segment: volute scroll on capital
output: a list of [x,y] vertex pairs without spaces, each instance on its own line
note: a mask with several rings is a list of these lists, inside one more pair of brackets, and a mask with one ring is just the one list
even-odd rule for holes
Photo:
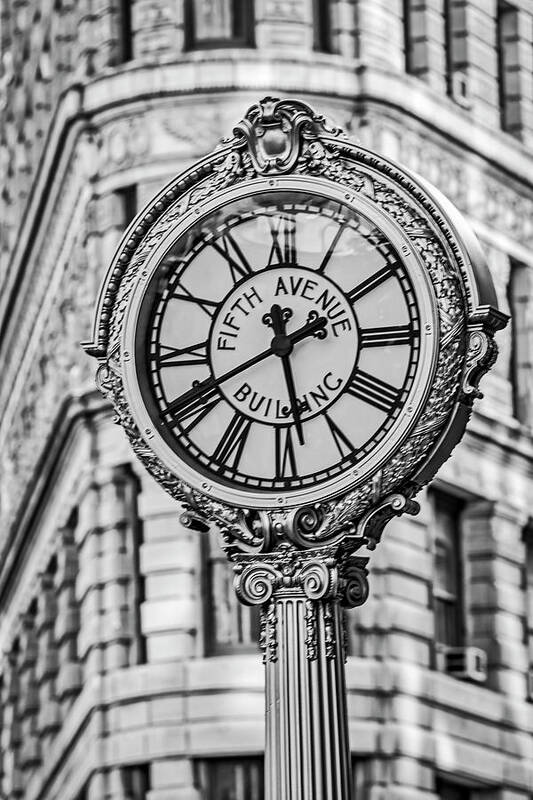
[[341,548],[332,547],[313,551],[295,551],[291,545],[285,543],[273,552],[260,555],[233,555],[235,579],[234,584],[236,593],[240,601],[246,605],[263,605],[282,597],[301,596],[310,601],[339,601],[342,606],[352,608],[363,604],[368,596],[367,564],[368,558],[349,555]]

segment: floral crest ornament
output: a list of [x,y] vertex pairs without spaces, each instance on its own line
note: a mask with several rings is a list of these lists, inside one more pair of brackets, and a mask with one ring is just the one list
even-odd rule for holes
[[238,146],[248,151],[254,169],[258,175],[283,174],[292,172],[300,156],[304,142],[316,142],[320,133],[341,134],[338,129],[328,128],[325,118],[314,113],[308,105],[300,101],[294,100],[289,103],[272,97],[266,97],[255,106],[251,107],[242,121],[235,126],[233,131]]
[[[216,528],[235,571],[235,589],[241,602],[262,607],[262,646],[267,672],[267,800],[292,799],[292,785],[300,786],[303,800],[326,796],[349,800],[349,761],[343,664],[343,609],[362,605],[368,596],[367,557],[355,554],[363,547],[375,549],[388,522],[397,515],[418,513],[415,495],[432,478],[463,435],[481,379],[496,359],[495,332],[505,326],[508,317],[497,309],[495,290],[477,240],[457,210],[436,189],[398,165],[350,141],[303,101],[267,97],[252,106],[220,147],[171,181],[129,226],[101,286],[92,339],[83,347],[98,360],[97,385],[114,407],[117,422],[123,427],[138,458],[163,488],[181,504],[181,523],[200,532]],[[381,459],[360,474],[355,463],[335,490],[309,489],[309,502],[287,502],[274,494],[267,504],[259,491],[230,495],[220,481],[168,456],[158,422],[143,411],[137,367],[140,305],[148,283],[177,240],[186,241],[197,219],[202,221],[214,202],[219,208],[247,197],[271,196],[273,190],[293,192],[295,186],[374,216],[398,239],[398,258],[412,259],[424,288],[424,301],[432,307],[419,337],[433,336],[425,383],[411,406],[401,407],[408,421]],[[297,333],[287,335],[283,308],[274,305],[263,319],[275,332],[274,341],[281,350],[296,341]],[[299,331],[302,336],[321,333],[311,317]],[[299,772],[293,781],[280,761],[283,753]],[[294,390],[291,405],[295,426],[300,412]],[[183,396],[197,399],[199,381]],[[326,764],[323,771],[303,768],[305,764]],[[189,348],[189,357],[195,357],[197,345]]]

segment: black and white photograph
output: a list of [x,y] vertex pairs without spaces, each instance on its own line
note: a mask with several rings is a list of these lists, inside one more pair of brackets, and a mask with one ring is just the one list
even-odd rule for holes
[[0,0],[0,800],[533,800],[533,0]]

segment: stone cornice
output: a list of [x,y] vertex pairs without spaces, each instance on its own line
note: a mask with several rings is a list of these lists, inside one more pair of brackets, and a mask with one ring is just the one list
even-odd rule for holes
[[65,136],[70,129],[76,137],[76,129],[111,111],[120,113],[126,106],[163,97],[175,98],[210,93],[243,93],[255,96],[274,87],[281,93],[320,97],[329,109],[339,104],[339,111],[346,103],[350,109],[362,101],[379,103],[396,109],[435,129],[445,136],[530,188],[533,184],[533,157],[527,148],[507,134],[479,124],[470,114],[448,98],[442,97],[421,80],[408,75],[376,69],[342,57],[314,54],[298,54],[298,58],[289,58],[285,53],[245,50],[206,51],[186,57],[157,65],[140,63],[108,71],[82,85],[76,85],[64,93],[56,109],[42,160],[34,180],[30,200],[19,234],[9,273],[9,283],[0,299],[0,321],[4,318],[9,303],[10,289],[20,281],[20,271],[28,255],[28,246],[44,209],[39,206],[52,172],[57,171],[59,154],[67,150]]
[[[241,92],[252,98],[273,87],[281,94],[321,97],[327,107],[349,103],[350,107],[361,101],[376,102],[395,108],[436,130],[444,136],[529,187],[533,186],[533,157],[529,148],[506,133],[480,123],[466,110],[449,98],[437,93],[423,81],[407,74],[376,69],[342,57],[299,53],[297,58],[289,57],[285,53],[243,50],[202,52],[202,60],[182,59],[157,65],[139,64],[90,81],[86,84],[83,104],[85,112],[92,117],[107,109],[156,95],[177,97],[187,95],[226,92]],[[136,94],[132,93],[131,72]]]
[[449,98],[434,91],[424,81],[405,74],[379,71],[374,68],[361,67],[358,71],[360,75],[360,94],[354,99],[378,102],[386,106],[395,108],[436,131],[462,150],[466,149],[492,166],[498,173],[504,173],[531,190],[533,186],[533,157],[530,149],[507,133],[481,124],[466,110]]
[[275,87],[282,94],[319,97],[327,112],[340,115],[344,124],[354,115],[354,106],[366,102],[392,108],[437,131],[441,135],[523,186],[525,190],[533,191],[533,157],[527,148],[509,135],[481,125],[449,98],[440,96],[422,81],[405,74],[378,70],[338,56],[299,53],[298,58],[290,58],[284,53],[243,50],[203,52],[201,62],[198,53],[157,65],[138,63],[107,72],[81,86],[76,85],[63,94],[56,109],[42,160],[34,180],[29,203],[23,219],[0,300],[0,341],[8,345],[7,331],[12,304],[24,273],[32,259],[32,249],[55,201],[51,189],[58,186],[57,175],[65,172],[81,131],[110,117],[124,115],[134,105],[168,98],[185,98],[198,95],[232,93],[244,106],[249,98]]

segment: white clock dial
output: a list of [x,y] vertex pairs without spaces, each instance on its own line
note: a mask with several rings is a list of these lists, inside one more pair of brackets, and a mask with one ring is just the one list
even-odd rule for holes
[[407,428],[415,383],[421,379],[421,327],[429,322],[427,297],[421,295],[422,280],[413,281],[397,248],[379,225],[340,200],[300,191],[282,189],[239,198],[216,208],[182,232],[159,260],[141,302],[135,349],[143,401],[153,425],[169,449],[193,471],[218,485],[266,495],[302,491],[357,473],[391,432]]

